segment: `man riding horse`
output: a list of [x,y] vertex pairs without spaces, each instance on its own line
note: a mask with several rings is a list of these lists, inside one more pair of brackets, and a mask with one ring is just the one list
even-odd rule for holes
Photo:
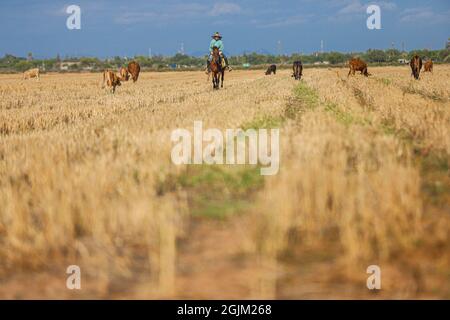
[[224,49],[224,45],[222,40],[222,37],[219,32],[216,32],[212,37],[209,48],[210,53],[208,57],[207,63],[206,74],[208,74],[211,72],[210,68],[210,64],[213,54],[213,50],[215,47],[218,48],[220,54],[220,58],[225,62],[224,69],[227,68],[230,72],[233,69],[229,66],[227,57],[223,54]]

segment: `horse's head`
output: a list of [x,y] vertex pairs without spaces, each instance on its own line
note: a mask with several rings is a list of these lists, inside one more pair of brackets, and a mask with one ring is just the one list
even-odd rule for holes
[[212,61],[211,59],[212,64],[218,65],[219,63],[220,57],[220,53],[218,47],[213,47],[212,56]]

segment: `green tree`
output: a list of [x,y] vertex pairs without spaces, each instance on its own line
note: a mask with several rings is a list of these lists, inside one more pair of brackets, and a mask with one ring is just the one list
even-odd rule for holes
[[369,62],[376,63],[388,62],[388,57],[386,53],[382,50],[374,49],[369,49],[365,54],[363,57]]

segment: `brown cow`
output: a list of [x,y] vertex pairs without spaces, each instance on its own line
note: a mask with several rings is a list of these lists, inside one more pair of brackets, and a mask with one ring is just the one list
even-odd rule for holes
[[432,74],[433,70],[433,62],[430,58],[430,60],[426,61],[424,65],[424,72],[431,72]]
[[130,73],[134,83],[135,82],[138,80],[138,79],[140,71],[140,67],[139,63],[135,61],[131,61],[128,65],[127,71],[128,70],[129,74]]
[[130,74],[129,73],[127,69],[128,68],[122,67],[119,70],[120,80],[123,81],[128,81],[129,79]]
[[422,68],[422,59],[417,55],[416,55],[411,59],[410,64],[410,65],[412,72],[412,77],[413,75],[416,80],[419,80],[420,74],[420,72]]
[[121,86],[121,82],[119,76],[116,75],[113,71],[109,70],[105,70],[103,73],[103,88],[105,87],[105,83],[108,87],[111,87],[111,92],[115,94],[115,90],[116,86]]
[[40,72],[39,68],[33,68],[28,70],[23,73],[23,77],[24,81],[26,79],[36,78],[36,80],[39,80],[40,78]]
[[350,69],[348,75],[349,78],[350,74],[355,75],[356,70],[357,71],[360,71],[362,75],[363,75],[367,77],[371,74],[367,72],[369,71],[368,70],[367,63],[362,60],[363,59],[357,58],[353,58],[349,60],[348,64]]

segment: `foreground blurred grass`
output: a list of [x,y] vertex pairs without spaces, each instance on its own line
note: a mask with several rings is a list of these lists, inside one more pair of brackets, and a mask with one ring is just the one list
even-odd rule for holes
[[214,165],[212,166],[202,165],[204,166],[192,166],[177,178],[181,186],[187,191],[191,213],[193,216],[197,216],[223,219],[230,215],[248,210],[254,200],[254,193],[263,187],[264,181],[260,173],[259,167],[223,166]]

